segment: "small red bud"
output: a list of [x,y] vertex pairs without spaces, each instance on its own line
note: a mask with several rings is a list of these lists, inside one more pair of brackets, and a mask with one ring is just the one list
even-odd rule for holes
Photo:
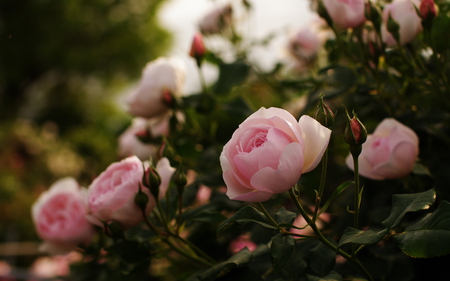
[[365,127],[355,114],[353,118],[350,118],[347,111],[347,113],[348,122],[344,134],[344,138],[346,142],[347,143],[351,146],[360,146],[366,141],[367,137],[367,131]]
[[194,58],[199,62],[203,57],[206,53],[206,49],[203,41],[203,37],[201,33],[196,33],[193,38],[193,39],[190,52],[190,56]]
[[437,7],[433,0],[422,0],[420,5],[419,8],[420,15],[423,20],[425,20],[434,19],[437,15]]

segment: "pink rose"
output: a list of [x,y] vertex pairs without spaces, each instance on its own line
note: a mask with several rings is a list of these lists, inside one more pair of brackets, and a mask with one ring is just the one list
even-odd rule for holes
[[232,241],[230,243],[230,251],[234,254],[240,251],[245,248],[246,248],[250,251],[254,251],[257,247],[257,245],[252,241],[250,236],[248,234],[244,234],[239,236]]
[[[372,179],[379,180],[398,178],[408,175],[412,170],[419,152],[418,143],[419,143],[417,135],[409,128],[392,118],[387,118],[380,123],[372,134],[368,136],[366,141],[362,146],[362,151],[359,157],[359,171],[362,176]],[[346,164],[350,169],[354,169],[352,157],[349,155],[346,160]]]
[[88,212],[85,189],[81,189],[75,179],[71,178],[65,178],[57,181],[51,186],[49,190],[41,194],[32,207],[32,217],[38,234],[45,242],[42,249],[53,254],[65,253],[82,244],[87,244],[90,240],[94,232],[93,226],[87,221],[85,217]]
[[184,85],[185,77],[184,67],[180,61],[174,58],[159,58],[147,64],[143,71],[143,74],[138,88],[127,97],[128,110],[131,115],[147,118],[149,118],[160,115],[167,111],[169,108],[167,104],[164,100],[166,97],[168,92],[174,96],[180,96]]
[[[144,171],[144,164],[135,156],[133,156],[112,164],[93,181],[89,187],[88,192],[88,204],[91,214],[87,218],[93,223],[102,226],[102,221],[116,221],[125,229],[132,227],[140,223],[143,219],[143,215],[141,210],[136,204],[134,200],[135,196],[139,189],[139,185],[142,186],[141,190],[148,196],[149,200],[146,207],[145,213],[148,214],[152,211],[156,203],[154,198],[149,189],[143,186],[142,182]],[[163,158],[157,162],[156,168],[161,177],[160,196],[164,196],[168,187],[171,177],[175,169],[171,167],[167,158]]]
[[137,135],[143,133],[149,133],[149,138],[155,138],[161,136],[167,136],[169,133],[169,120],[171,115],[166,114],[162,116],[159,116],[148,119],[137,117],[133,119],[131,126],[124,131],[120,136],[118,140],[118,155],[123,158],[128,156],[135,155],[142,160],[148,160],[151,156],[155,156],[159,148],[155,145],[145,143],[138,139]]
[[353,28],[358,26],[365,22],[365,5],[364,0],[323,0],[323,3],[326,9],[328,14],[334,23],[339,26],[345,28]]
[[321,47],[321,42],[319,38],[318,33],[310,29],[306,28],[299,31],[290,39],[289,44],[289,51],[294,57],[300,61],[308,61],[315,57],[315,56]]
[[298,122],[293,116],[284,109],[276,108],[262,108],[246,119],[233,134],[231,139],[224,147],[220,157],[224,180],[226,184],[228,197],[235,200],[254,202],[260,202],[268,200],[274,194],[281,193],[287,191],[297,183],[301,175],[314,169],[319,163],[328,144],[331,131],[309,116],[303,115]]
[[199,26],[201,33],[206,34],[213,34],[220,33],[225,27],[230,25],[232,21],[232,9],[231,5],[226,5],[213,10],[209,13],[200,21]]
[[403,45],[413,40],[422,30],[422,26],[420,17],[419,17],[415,8],[415,4],[410,0],[397,0],[390,3],[385,6],[383,11],[382,18],[383,22],[381,30],[382,38],[383,42],[392,47],[398,44],[392,34],[388,31],[387,27],[389,18],[389,16],[399,25],[399,29],[400,45]]

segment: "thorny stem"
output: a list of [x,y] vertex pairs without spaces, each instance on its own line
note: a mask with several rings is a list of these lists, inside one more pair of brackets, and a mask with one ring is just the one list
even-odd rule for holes
[[366,276],[370,281],[375,281],[365,267],[363,266],[361,262],[351,255],[340,249],[332,243],[326,238],[323,235],[315,223],[307,214],[301,205],[296,195],[294,194],[293,189],[289,190],[289,194],[292,200],[300,213],[313,230],[317,236],[319,240],[323,243],[329,248],[357,266]]

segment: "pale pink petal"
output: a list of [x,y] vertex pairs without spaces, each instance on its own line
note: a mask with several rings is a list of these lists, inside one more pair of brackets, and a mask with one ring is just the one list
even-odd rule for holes
[[323,126],[318,122],[314,119],[307,115],[303,115],[298,122],[300,127],[303,138],[305,145],[304,152],[303,173],[306,173],[314,169],[318,165],[321,160],[324,153],[327,148],[331,134],[331,130]]
[[388,162],[382,163],[372,168],[375,175],[376,174],[382,175],[388,179],[393,178],[397,178],[402,177],[408,175],[411,171],[415,162],[417,155],[417,150],[415,146],[408,142],[402,142],[397,145],[393,150],[389,159]]
[[169,160],[165,157],[163,158],[162,158],[157,162],[156,169],[161,178],[161,182],[159,190],[159,199],[162,199],[165,195],[169,186],[170,180],[176,169],[170,166],[170,164]]

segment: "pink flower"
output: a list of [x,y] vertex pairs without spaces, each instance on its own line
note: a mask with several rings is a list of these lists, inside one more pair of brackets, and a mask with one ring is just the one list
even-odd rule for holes
[[226,184],[228,197],[235,200],[254,202],[260,202],[268,200],[273,194],[282,193],[288,190],[297,183],[301,175],[314,169],[319,163],[328,144],[331,131],[309,116],[303,115],[298,122],[293,116],[284,109],[276,108],[262,108],[246,119],[233,134],[231,139],[224,147],[220,157],[224,180]]
[[213,10],[209,13],[200,21],[199,26],[201,33],[206,34],[213,34],[220,33],[225,27],[230,25],[232,20],[232,9],[231,5],[226,5]]
[[415,4],[410,0],[397,0],[390,3],[385,6],[383,11],[382,18],[383,22],[381,30],[382,38],[383,42],[392,47],[398,44],[393,35],[387,29],[389,17],[399,25],[399,37],[400,41],[399,44],[403,45],[413,40],[422,30],[422,26],[420,17],[419,17],[415,8]]
[[245,248],[246,248],[250,251],[254,251],[257,247],[257,246],[251,239],[249,235],[245,234],[239,236],[230,243],[230,249],[233,254],[238,252]]
[[160,136],[167,136],[169,133],[169,123],[170,115],[166,114],[162,116],[157,116],[147,120],[139,117],[134,118],[130,127],[125,130],[120,136],[118,140],[118,155],[123,158],[128,156],[135,155],[143,161],[148,160],[151,156],[155,156],[158,151],[158,147],[153,144],[148,144],[141,141],[137,136],[139,134],[143,132],[145,133],[149,133],[148,138],[156,138]]
[[358,26],[365,22],[365,5],[364,0],[323,0],[323,3],[326,9],[328,14],[334,23],[339,26],[345,28],[353,28]]
[[[314,235],[314,231],[313,230],[308,224],[302,215],[298,215],[295,220],[294,219],[293,225],[303,229],[291,228],[289,231],[293,233],[304,235]],[[324,213],[320,214],[317,220],[316,219],[316,224],[319,229],[322,229],[324,225],[324,222],[329,222],[330,220],[330,216],[328,213],[324,212]],[[312,218],[312,216],[309,217]]]
[[321,47],[321,42],[319,38],[318,33],[310,29],[306,28],[299,31],[290,39],[289,44],[289,52],[296,58],[300,61],[308,61],[315,57],[315,56]]
[[55,182],[48,191],[42,193],[32,207],[32,217],[38,234],[45,242],[41,250],[54,254],[65,253],[82,244],[87,244],[90,240],[94,232],[93,226],[87,221],[85,217],[88,212],[86,201],[86,193],[84,189],[81,189],[75,179],[71,178],[64,178]]
[[[136,194],[141,184],[141,190],[148,196],[149,200],[146,207],[145,213],[148,214],[152,211],[155,205],[155,199],[148,189],[142,185],[144,170],[143,163],[135,156],[133,156],[112,164],[93,181],[89,187],[88,192],[88,204],[91,214],[87,218],[93,223],[102,226],[102,221],[116,221],[125,229],[132,227],[140,223],[143,219],[143,215],[141,210],[136,204],[134,200]],[[170,165],[167,158],[162,158],[157,164],[156,168],[161,177],[160,196],[164,196],[167,189],[174,170]]]
[[[362,146],[362,151],[359,157],[359,171],[362,176],[372,179],[379,180],[398,178],[408,175],[412,170],[419,152],[418,143],[419,143],[417,135],[409,128],[394,119],[387,118],[378,125],[373,134],[367,136],[367,140]],[[347,165],[350,169],[354,170],[353,161],[350,154],[345,161]]]
[[164,100],[168,90],[172,96],[180,96],[184,83],[185,78],[184,67],[180,61],[174,58],[159,58],[147,64],[143,71],[143,74],[138,88],[127,97],[128,110],[131,115],[147,118],[149,118],[160,115],[167,111],[169,108],[167,104]]
[[196,60],[200,60],[206,53],[206,49],[203,41],[203,37],[201,33],[196,33],[193,38],[193,39],[189,55],[192,57],[198,59]]

